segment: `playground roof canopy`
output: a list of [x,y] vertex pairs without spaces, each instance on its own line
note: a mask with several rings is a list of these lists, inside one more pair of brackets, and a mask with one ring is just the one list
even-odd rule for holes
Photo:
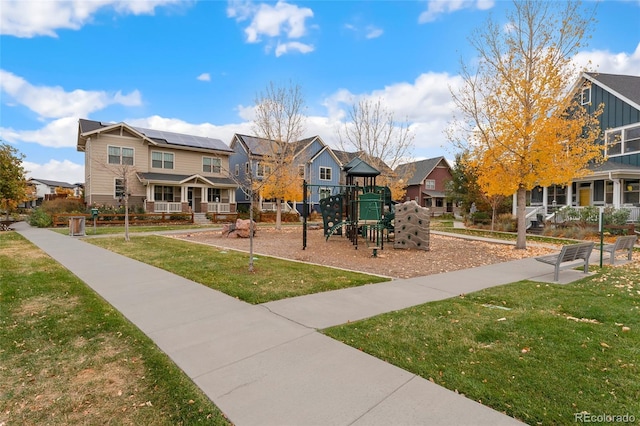
[[344,164],[343,169],[348,176],[363,177],[374,177],[380,175],[381,172],[359,158],[354,158],[345,165]]

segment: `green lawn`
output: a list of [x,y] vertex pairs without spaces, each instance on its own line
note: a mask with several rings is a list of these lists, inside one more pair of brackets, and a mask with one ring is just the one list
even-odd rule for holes
[[[128,228],[130,233],[155,232],[178,230],[183,230],[186,232],[192,229],[207,228],[219,228],[221,225],[212,224],[208,225],[196,225],[192,224],[182,225],[132,225]],[[113,225],[105,226],[103,225],[96,227],[95,231],[90,221],[87,221],[85,230],[86,236],[99,235],[107,235],[120,234],[124,235],[124,225]],[[63,227],[61,228],[50,228],[56,232],[65,235],[69,235],[69,227]]]
[[203,424],[220,425],[230,424],[220,412],[183,372],[140,331],[71,273],[15,232],[0,233],[0,378],[0,425],[72,424],[155,425]]
[[88,242],[135,259],[172,272],[250,303],[256,304],[286,298],[389,280],[385,278],[296,262],[261,256],[255,256],[253,273],[248,271],[249,254],[212,247],[159,236],[132,236],[131,241],[126,242],[121,238],[87,239]]
[[326,334],[348,344],[530,424],[574,424],[574,413],[585,412],[596,414],[630,414],[640,421],[640,264],[631,264],[624,267],[606,268],[599,274],[568,285],[556,285],[525,281],[494,288],[448,300],[428,304],[325,330]]

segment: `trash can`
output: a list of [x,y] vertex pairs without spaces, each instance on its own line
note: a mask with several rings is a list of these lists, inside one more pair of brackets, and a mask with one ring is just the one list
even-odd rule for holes
[[73,216],[69,218],[69,236],[85,236],[85,216]]

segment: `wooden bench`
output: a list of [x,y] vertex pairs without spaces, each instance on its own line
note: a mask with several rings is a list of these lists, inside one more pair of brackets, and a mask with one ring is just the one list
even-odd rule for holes
[[555,266],[554,281],[559,281],[559,271],[562,269],[568,269],[583,265],[585,274],[588,273],[589,258],[594,246],[594,242],[587,242],[583,243],[573,244],[563,246],[560,254],[542,256],[534,258],[538,261]]
[[615,262],[616,252],[621,251],[627,251],[627,257],[630,262],[632,259],[632,254],[634,245],[638,239],[637,235],[630,235],[618,237],[613,244],[604,245],[601,251],[610,253],[610,262],[612,266]]

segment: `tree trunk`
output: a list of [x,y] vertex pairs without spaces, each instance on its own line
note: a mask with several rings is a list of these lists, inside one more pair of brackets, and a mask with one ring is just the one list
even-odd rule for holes
[[523,186],[519,186],[517,193],[517,232],[516,249],[526,249],[526,190]]
[[125,214],[124,221],[125,241],[130,241],[129,234],[129,212],[128,195],[125,195],[124,200]]
[[250,249],[249,252],[249,269],[248,267],[249,272],[254,272],[253,253],[253,246],[254,230],[253,219],[254,199],[254,195],[252,190],[250,193],[250,212],[249,216],[250,220],[249,229]]
[[281,226],[282,206],[282,201],[279,197],[276,200],[276,230],[281,230]]

